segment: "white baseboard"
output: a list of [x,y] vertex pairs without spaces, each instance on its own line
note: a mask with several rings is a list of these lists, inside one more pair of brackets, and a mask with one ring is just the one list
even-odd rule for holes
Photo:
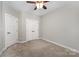
[[[32,40],[26,40],[24,41],[19,41],[16,43],[24,43],[30,41]],[[33,40],[35,40],[34,38]]]
[[[0,53],[0,57],[1,55],[7,48],[11,46],[10,44],[10,46],[4,47]],[[16,43],[12,44],[13,45],[17,43],[24,43],[30,41],[30,40],[26,41],[17,41]]]
[[[63,45],[47,39],[44,38],[39,38],[44,40],[53,43],[57,45],[68,49],[77,53],[79,53],[79,51],[75,49],[71,48],[65,45]],[[5,51],[9,46],[5,48],[5,47],[2,49],[2,51],[0,52],[0,56],[3,53],[3,51]],[[24,43],[24,42],[28,42],[28,41],[17,41],[17,43]],[[29,41],[30,41],[30,40]]]
[[18,41],[16,41],[16,42],[10,45],[4,47],[0,53],[0,57],[1,55],[6,49],[12,45],[16,44]]
[[39,38],[42,39],[55,44],[57,45],[65,48],[77,53],[79,53],[79,50],[77,50],[73,48],[69,47],[65,45],[60,44],[56,42],[43,38]]
[[0,57],[3,52],[4,51],[8,48],[6,48],[4,47],[0,53]]
[[[11,45],[9,46],[4,47],[0,53],[0,57],[1,55],[7,48],[11,46]],[[23,43],[28,41],[17,41],[16,43],[12,44],[13,45],[17,43]]]
[[16,43],[23,43],[28,41],[19,41]]

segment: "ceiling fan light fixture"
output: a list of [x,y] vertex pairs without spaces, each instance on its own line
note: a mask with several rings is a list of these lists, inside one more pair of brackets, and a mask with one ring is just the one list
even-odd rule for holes
[[26,2],[31,4],[35,4],[35,6],[34,10],[41,9],[42,8],[46,10],[47,8],[47,6],[43,5],[48,2],[50,1],[46,1],[40,0],[38,1],[26,1]]
[[37,9],[38,9],[42,8],[44,4],[43,5],[43,1],[37,1],[36,3]]

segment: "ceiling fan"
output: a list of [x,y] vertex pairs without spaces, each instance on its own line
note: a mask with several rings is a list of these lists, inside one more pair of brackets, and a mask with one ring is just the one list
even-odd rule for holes
[[47,9],[47,8],[44,4],[50,1],[26,1],[26,3],[35,4],[36,5],[34,9],[34,10],[41,9],[39,8]]

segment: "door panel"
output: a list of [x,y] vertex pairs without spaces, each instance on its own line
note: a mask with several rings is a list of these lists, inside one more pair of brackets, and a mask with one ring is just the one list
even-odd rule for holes
[[5,40],[5,47],[7,47],[17,42],[18,36],[18,31],[17,33],[18,29],[18,25],[17,21],[18,23],[18,18],[15,17],[7,13],[5,13],[5,37],[6,35]]
[[38,26],[38,20],[33,20],[32,23],[32,39],[38,39],[38,29],[39,31]]
[[27,19],[26,22],[26,40],[31,40],[40,38],[39,37],[39,32],[38,34],[39,26],[39,22],[40,21],[36,20]]

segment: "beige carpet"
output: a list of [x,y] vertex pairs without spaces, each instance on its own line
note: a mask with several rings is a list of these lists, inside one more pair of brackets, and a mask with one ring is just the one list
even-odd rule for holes
[[19,43],[15,44],[8,48],[3,52],[1,56],[4,57],[74,57],[79,56],[79,54],[71,51],[62,47],[56,45],[52,43],[45,41],[41,39],[37,39],[39,40],[32,40],[25,43]]

